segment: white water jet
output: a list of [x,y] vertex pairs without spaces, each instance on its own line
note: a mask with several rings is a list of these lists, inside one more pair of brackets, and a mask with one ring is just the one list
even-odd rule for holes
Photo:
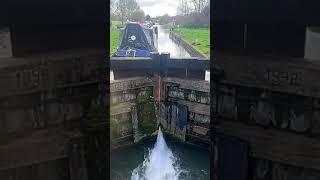
[[136,168],[134,169],[132,173],[131,180],[178,180],[179,176],[182,171],[177,163],[177,161],[172,152],[167,146],[160,127],[159,128],[156,143],[154,147],[145,158],[145,159],[142,164],[141,164]]

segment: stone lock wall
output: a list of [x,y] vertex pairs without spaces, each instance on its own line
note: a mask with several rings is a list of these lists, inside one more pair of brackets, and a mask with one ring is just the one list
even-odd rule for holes
[[[69,171],[65,171],[68,169],[67,163],[68,165],[68,160],[69,159],[65,158],[63,159],[48,161],[43,163],[35,164],[28,166],[21,167],[9,169],[5,171],[0,171],[0,175],[1,179],[7,180],[8,179],[29,179],[40,180],[44,179],[55,180],[69,180],[70,178]],[[47,175],[50,174],[50,176]]]
[[123,145],[132,143],[133,141],[133,134],[132,114],[137,113],[132,111],[135,106],[134,104],[128,104],[127,109],[127,111],[115,112],[114,113],[114,108],[111,109],[111,113],[110,122],[110,133],[111,147],[115,147],[119,145]]
[[248,144],[249,148],[249,172],[248,177],[258,180],[267,180],[312,179],[316,179],[320,177],[319,134],[319,113],[318,98],[307,97],[299,95],[289,94],[263,89],[221,83],[216,85],[213,90],[215,95],[214,100],[215,108],[213,124],[218,133],[222,133],[228,136],[236,138]]
[[298,167],[296,166],[289,165],[282,163],[271,161],[265,159],[261,159],[255,158],[256,159],[252,159],[252,164],[253,170],[251,175],[253,180],[293,180],[291,179],[298,180],[311,180],[318,179],[320,176],[320,172],[312,169]]
[[153,100],[153,81],[146,78],[136,78],[117,80],[111,82],[110,87],[111,92],[110,99],[111,114],[110,115],[110,131],[111,149],[133,143],[138,142],[145,137],[152,135],[156,130],[157,125],[156,122],[155,112]]
[[[110,59],[111,69],[115,75],[116,80],[111,82],[111,103],[121,102],[129,101],[133,103],[132,107],[137,110],[137,116],[138,122],[137,124],[132,118],[133,130],[135,142],[137,142],[136,137],[143,137],[151,135],[156,135],[157,126],[161,125],[164,131],[186,142],[191,142],[209,144],[210,96],[210,91],[209,82],[204,80],[205,71],[209,69],[209,60],[205,59],[191,58],[170,58],[170,53],[152,53],[150,58],[141,58],[135,57],[131,58],[111,57]],[[132,93],[133,89],[141,89],[145,81],[149,81],[152,92],[152,98],[141,102],[137,96],[138,92]],[[122,91],[122,95],[118,97],[114,96],[116,91]],[[151,121],[149,117],[153,117],[156,121]],[[116,104],[112,105],[116,109]],[[177,89],[174,87],[180,87]],[[136,124],[139,126],[136,128]],[[127,121],[130,122],[129,118]]]
[[[168,132],[186,142],[192,143],[198,145],[202,144],[207,146],[210,142],[210,86],[208,82],[201,80],[190,80],[175,78],[164,78],[165,95],[166,99],[165,102],[161,103],[160,110],[161,117],[160,122]],[[180,112],[185,110],[186,108],[186,112]]]
[[144,138],[156,135],[157,125],[160,123],[165,131],[185,142],[189,142],[198,145],[209,145],[210,113],[210,93],[209,82],[202,80],[194,80],[175,78],[162,78],[162,85],[164,89],[161,96],[164,99],[159,102],[154,100],[153,92],[158,90],[153,80],[145,78],[131,78],[116,80],[112,82],[110,87],[111,91],[110,101],[111,109],[111,136],[112,148],[114,148],[137,142]]
[[[238,165],[245,168],[242,172],[241,179],[253,178],[265,180],[292,179],[318,179],[320,170],[319,108],[320,86],[318,79],[320,70],[319,64],[302,58],[298,59],[285,56],[263,56],[250,54],[244,55],[233,55],[226,53],[217,52],[215,55],[217,60],[214,64],[224,70],[225,74],[219,79],[212,81],[213,85],[212,94],[214,95],[212,101],[213,107],[211,126],[216,133],[212,135],[213,149],[217,149],[216,153],[218,158],[216,161],[219,165],[219,160],[237,155],[239,161],[225,166],[225,168],[232,168],[236,169]],[[218,139],[230,139],[230,142],[223,144],[224,142]],[[224,167],[216,167],[216,171]]]
[[241,122],[251,124],[282,130],[290,131],[294,133],[302,133],[308,136],[318,136],[319,128],[319,99],[315,98],[292,95],[259,89],[242,87],[237,87],[225,85],[220,85],[217,94],[217,115],[222,118]]
[[99,62],[99,58],[103,59],[103,55],[93,53],[92,55],[82,55],[81,53],[72,55],[54,54],[48,54],[48,58],[40,56],[25,58],[10,59],[10,63],[5,63],[6,66],[0,68],[0,84],[4,85],[0,91],[0,118],[1,116],[0,128],[2,131],[13,132],[18,132],[62,124],[69,121],[78,120],[85,115],[87,105],[100,103],[104,100],[106,88],[103,84],[102,71],[103,73],[102,64],[104,63]]
[[[5,155],[0,157],[0,179],[5,179],[9,178],[18,179],[22,177],[28,179],[76,179],[87,179],[87,157],[91,155],[86,152],[91,147],[87,147],[86,136],[91,136],[84,129],[90,126],[93,130],[98,123],[105,122],[104,116],[96,117],[88,117],[89,109],[93,109],[98,106],[104,107],[106,100],[106,81],[103,74],[104,62],[104,52],[93,50],[81,51],[73,50],[72,51],[38,54],[16,58],[14,57],[10,58],[0,59],[0,84],[2,85],[0,89],[0,154]],[[66,167],[62,165],[66,163]],[[80,178],[78,174],[82,174]]]

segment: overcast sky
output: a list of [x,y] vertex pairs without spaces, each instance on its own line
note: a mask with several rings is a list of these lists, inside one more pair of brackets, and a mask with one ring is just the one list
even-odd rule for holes
[[151,17],[160,16],[166,14],[166,13],[172,16],[177,14],[177,9],[179,2],[179,0],[136,0],[138,3],[140,7],[144,11],[147,16],[148,13]]

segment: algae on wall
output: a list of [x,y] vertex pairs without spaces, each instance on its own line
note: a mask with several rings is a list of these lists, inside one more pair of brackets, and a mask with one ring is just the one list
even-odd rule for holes
[[155,113],[154,106],[153,102],[143,102],[145,103],[141,103],[137,104],[138,114],[138,124],[140,131],[141,129],[144,134],[151,134],[155,131],[157,130],[157,126]]
[[[155,110],[154,106],[153,95],[153,87],[150,86],[137,89],[133,89],[128,91],[116,94],[121,98],[116,97],[116,95],[114,99],[121,99],[120,103],[115,101],[112,105],[115,111],[113,115],[110,116],[110,136],[111,142],[115,141],[122,137],[120,145],[121,146],[125,140],[122,138],[124,138],[130,141],[129,135],[133,135],[133,139],[135,143],[136,143],[145,138],[152,136],[157,129],[157,123]],[[130,143],[130,142],[126,142],[126,144]]]
[[153,91],[152,87],[148,87],[138,93],[136,101],[137,109],[138,127],[139,131],[135,138],[135,142],[139,141],[145,137],[152,136],[157,129],[157,123],[154,105],[153,96]]
[[130,113],[122,113],[124,114],[119,114],[111,116],[110,123],[110,133],[111,139],[116,138],[123,137],[132,134],[132,124],[130,120]]

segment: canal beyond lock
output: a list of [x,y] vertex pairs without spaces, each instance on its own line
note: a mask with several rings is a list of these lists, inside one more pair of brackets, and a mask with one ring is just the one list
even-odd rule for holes
[[182,58],[187,57],[191,57],[189,53],[181,46],[172,41],[169,36],[170,31],[169,26],[167,26],[157,25],[158,29],[158,49],[159,53],[165,52],[169,52],[171,57]]

